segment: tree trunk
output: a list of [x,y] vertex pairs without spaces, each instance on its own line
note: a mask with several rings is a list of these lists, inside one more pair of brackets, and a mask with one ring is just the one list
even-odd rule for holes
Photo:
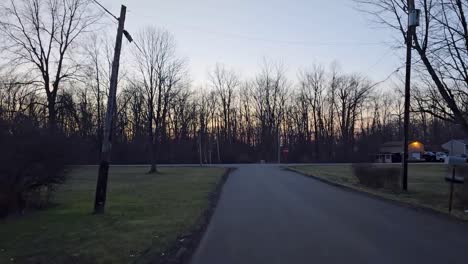
[[148,174],[152,174],[157,173],[157,169],[156,162],[157,159],[156,150],[157,152],[155,143],[154,145],[153,143],[151,146],[150,144],[151,152],[151,158],[150,171],[149,169]]
[[49,101],[48,104],[47,109],[48,107],[48,127],[51,134],[55,134],[57,131],[57,115],[55,98],[49,98],[48,101]]
[[148,105],[150,110],[149,112],[148,119],[148,129],[147,127],[148,133],[148,146],[150,149],[150,169],[147,174],[152,174],[157,172],[156,161],[156,154],[154,138],[152,125],[153,123],[153,110],[152,112],[153,106],[150,100]]

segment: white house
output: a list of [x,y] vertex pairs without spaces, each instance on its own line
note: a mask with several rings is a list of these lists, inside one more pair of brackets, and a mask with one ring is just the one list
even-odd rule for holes
[[468,140],[450,140],[450,141],[442,145],[442,148],[448,151],[450,156],[468,156]]

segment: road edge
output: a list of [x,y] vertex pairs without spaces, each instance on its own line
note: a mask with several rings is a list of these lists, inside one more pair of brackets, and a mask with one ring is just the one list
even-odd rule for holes
[[164,256],[160,256],[154,263],[167,264],[182,264],[189,263],[192,257],[205,233],[214,213],[222,193],[224,185],[227,181],[230,175],[237,168],[227,167],[221,179],[217,184],[213,191],[208,195],[208,207],[203,211],[201,216],[191,230],[185,234],[178,237],[174,245],[173,245],[166,251]]
[[308,178],[311,178],[324,183],[330,185],[352,192],[368,196],[368,197],[391,203],[400,206],[408,208],[416,211],[420,211],[425,212],[444,219],[459,223],[468,223],[468,219],[461,218],[455,215],[449,215],[448,213],[438,210],[434,208],[422,205],[389,198],[377,194],[370,191],[363,190],[355,188],[332,181],[310,174],[301,171],[293,168],[284,166],[285,167],[280,167],[284,170],[293,172]]

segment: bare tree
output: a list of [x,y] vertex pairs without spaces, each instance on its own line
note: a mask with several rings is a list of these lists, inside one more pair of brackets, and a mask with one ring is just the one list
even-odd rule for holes
[[216,94],[219,98],[221,106],[222,115],[223,123],[223,129],[224,141],[230,143],[233,135],[231,126],[232,120],[231,114],[232,112],[232,106],[236,90],[237,90],[240,84],[239,78],[233,70],[226,69],[225,65],[216,64],[215,68],[210,75],[210,83],[216,92]]
[[85,51],[85,59],[87,63],[85,63],[83,68],[84,74],[84,85],[90,87],[92,92],[92,96],[95,102],[96,129],[96,133],[98,138],[97,142],[100,150],[102,144],[104,112],[104,104],[107,97],[107,90],[109,89],[113,47],[108,43],[106,37],[103,38],[96,34],[91,34],[84,45]]
[[38,111],[41,110],[36,108],[45,106],[39,95],[39,90],[36,83],[28,80],[27,75],[15,73],[14,69],[0,75],[2,81],[0,85],[0,106],[1,116],[3,119],[11,121],[18,114],[29,114],[33,116],[38,115]]
[[254,145],[254,125],[252,103],[251,92],[248,82],[243,84],[242,84],[239,95],[239,106],[240,130],[241,128],[240,135],[243,142],[248,145]]
[[177,58],[175,52],[175,42],[172,36],[169,32],[150,27],[141,31],[138,35],[136,40],[140,48],[134,51],[134,55],[138,66],[139,76],[139,81],[146,99],[148,144],[150,151],[150,155],[151,165],[149,173],[153,173],[157,172],[156,164],[157,162],[158,148],[161,137],[165,130],[168,115],[169,107],[178,89],[183,82],[183,78],[186,77],[184,60]]
[[323,121],[324,113],[324,95],[326,91],[326,87],[327,83],[326,81],[325,70],[320,65],[315,65],[311,71],[304,71],[299,74],[299,82],[300,86],[301,96],[307,103],[310,108],[313,129],[315,152],[315,156],[316,158],[320,156],[319,142],[324,138],[324,119]]
[[2,13],[0,17],[0,32],[4,41],[4,48],[11,56],[12,62],[30,67],[39,74],[37,78],[41,79],[47,100],[48,118],[49,127],[54,131],[56,124],[56,101],[61,82],[75,74],[79,66],[70,55],[72,46],[77,40],[80,35],[100,18],[88,8],[89,0],[11,0],[1,6]]
[[278,140],[280,132],[280,126],[285,114],[286,104],[286,100],[289,88],[287,79],[285,75],[285,70],[283,64],[274,64],[264,60],[261,72],[257,75],[253,84],[253,92],[254,106],[258,127],[260,151],[260,156],[264,159],[272,161],[276,155],[271,155],[277,152],[277,147],[280,143]]
[[[429,113],[440,116],[436,109],[443,110],[448,108],[447,117],[458,124],[468,133],[468,115],[466,103],[468,99],[468,33],[467,16],[468,2],[461,0],[418,0],[416,6],[422,10],[422,22],[415,35],[412,47],[416,50],[420,60],[420,65],[425,71],[419,71],[433,81],[428,88],[433,89],[439,93],[444,105],[434,105],[424,110]],[[378,0],[374,1],[356,0],[364,10],[374,16],[381,23],[397,31],[401,36],[401,41],[406,41],[406,33],[407,29],[406,20],[408,12],[406,1],[400,0]]]

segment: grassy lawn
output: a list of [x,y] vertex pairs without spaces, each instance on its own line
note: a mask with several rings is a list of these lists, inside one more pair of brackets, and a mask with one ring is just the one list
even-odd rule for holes
[[[389,199],[401,201],[415,205],[428,207],[444,213],[448,213],[449,185],[444,179],[448,172],[446,165],[440,164],[409,164],[408,189],[410,190],[406,193],[393,193],[382,190],[371,189],[358,184],[357,178],[354,176],[351,165],[317,165],[295,166],[290,167],[291,169],[329,181],[366,192],[378,195]],[[463,213],[461,206],[456,201],[454,210],[451,214],[463,219],[468,220],[468,214]],[[456,190],[461,190],[462,185],[455,185]],[[381,166],[401,166],[398,164],[392,164],[390,165],[378,165]]]
[[97,216],[91,214],[93,203],[97,172],[97,167],[75,167],[69,170],[67,184],[61,187],[54,199],[58,205],[49,209],[30,213],[18,219],[10,219],[0,222],[0,263],[135,263],[146,262],[145,256],[152,254],[160,254],[176,240],[177,236],[189,231],[196,223],[202,213],[208,206],[208,195],[221,179],[225,169],[219,168],[161,168],[162,175],[146,175],[147,167],[113,167],[110,171],[107,202],[105,215]]

